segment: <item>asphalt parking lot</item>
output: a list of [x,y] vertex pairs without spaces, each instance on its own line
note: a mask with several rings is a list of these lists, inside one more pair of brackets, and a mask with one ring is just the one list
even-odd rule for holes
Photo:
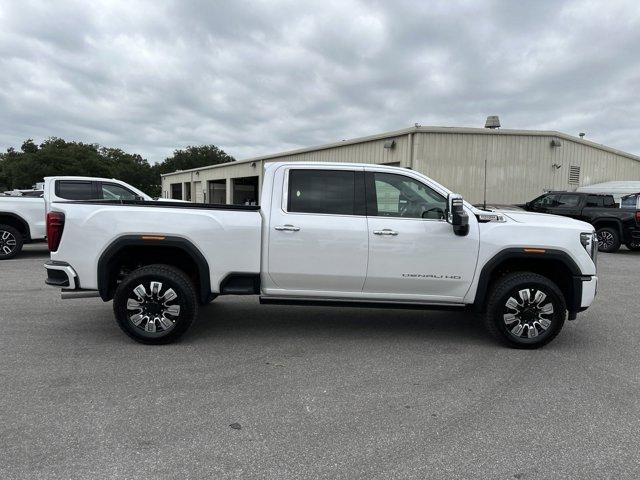
[[594,306],[573,322],[568,322],[559,337],[541,351],[508,350],[492,342],[472,315],[408,310],[260,306],[256,298],[224,297],[201,309],[199,320],[179,344],[157,347],[136,344],[120,332],[113,319],[110,305],[96,299],[60,300],[57,290],[44,286],[42,264],[48,254],[42,245],[29,245],[23,257],[0,264],[0,478],[517,478],[639,478],[640,470],[640,254],[624,250],[599,257],[600,290]]

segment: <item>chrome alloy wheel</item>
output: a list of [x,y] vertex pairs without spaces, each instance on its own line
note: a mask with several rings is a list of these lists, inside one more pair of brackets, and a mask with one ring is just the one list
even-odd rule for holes
[[503,319],[508,331],[517,338],[535,338],[547,331],[552,323],[551,317],[555,311],[552,302],[547,300],[547,296],[543,291],[536,289],[522,289],[518,291],[517,296],[510,296],[506,302],[503,315]]
[[163,283],[151,280],[148,287],[148,291],[142,283],[134,288],[132,292],[136,298],[129,297],[127,300],[127,309],[129,313],[128,317],[130,322],[137,328],[148,334],[169,332],[175,325],[175,323],[180,314],[180,305],[172,302],[178,300],[178,296],[172,288],[166,288],[163,294]]
[[614,243],[614,237],[612,233],[606,230],[602,230],[597,232],[598,247],[601,249],[608,249],[612,247]]
[[17,243],[15,236],[11,232],[4,230],[0,230],[0,254],[7,255],[11,254],[15,250]]

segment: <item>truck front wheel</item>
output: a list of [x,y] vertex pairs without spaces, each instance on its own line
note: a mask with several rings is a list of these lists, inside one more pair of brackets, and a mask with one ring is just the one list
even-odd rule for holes
[[0,260],[5,260],[10,259],[19,254],[23,246],[23,238],[19,231],[13,227],[5,224],[0,224]]
[[553,340],[562,329],[566,314],[566,303],[563,295],[555,283],[543,276],[535,273],[519,272],[509,274],[501,278],[494,284],[490,294],[484,316],[485,324],[489,332],[502,343],[512,348],[531,349],[538,348]]
[[621,243],[619,232],[615,229],[610,227],[604,227],[597,230],[598,247],[599,251],[610,253],[613,253],[619,250]]
[[138,342],[148,344],[167,344],[176,340],[190,327],[197,315],[197,298],[193,285],[187,276],[180,270],[170,266],[157,264],[143,267],[132,272],[118,285],[113,301],[113,308],[117,323],[125,333]]

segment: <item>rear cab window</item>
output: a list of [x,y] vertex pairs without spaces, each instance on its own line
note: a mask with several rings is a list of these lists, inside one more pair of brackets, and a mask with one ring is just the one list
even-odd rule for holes
[[88,200],[97,198],[94,182],[78,180],[57,180],[55,187],[55,193],[57,197],[68,200]]
[[288,192],[286,209],[288,213],[305,213],[343,215],[364,215],[363,180],[363,173],[358,171],[338,170],[290,169],[288,175]]

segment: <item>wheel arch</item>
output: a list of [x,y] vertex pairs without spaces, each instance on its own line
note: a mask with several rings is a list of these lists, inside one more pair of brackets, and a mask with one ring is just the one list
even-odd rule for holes
[[185,272],[194,282],[200,303],[208,303],[212,297],[210,278],[210,267],[205,257],[193,243],[181,237],[156,235],[124,235],[111,242],[101,255],[98,261],[97,269],[99,294],[104,301],[111,300],[114,295],[119,275],[123,269],[133,269],[152,264],[164,264],[173,266]]
[[604,217],[594,219],[591,223],[596,230],[600,228],[611,227],[616,229],[619,234],[621,239],[623,238],[623,227],[622,222],[616,218]]
[[565,251],[550,249],[539,249],[509,248],[499,252],[487,262],[481,270],[474,300],[474,308],[479,311],[484,311],[488,298],[488,294],[493,284],[504,275],[512,272],[523,271],[541,274],[556,284],[563,293],[570,316],[574,316],[580,309],[582,293],[582,273],[573,259]]
[[30,233],[30,229],[27,221],[20,216],[14,213],[10,212],[0,212],[0,224],[5,224],[17,229],[23,237],[25,241],[30,241],[31,237]]

